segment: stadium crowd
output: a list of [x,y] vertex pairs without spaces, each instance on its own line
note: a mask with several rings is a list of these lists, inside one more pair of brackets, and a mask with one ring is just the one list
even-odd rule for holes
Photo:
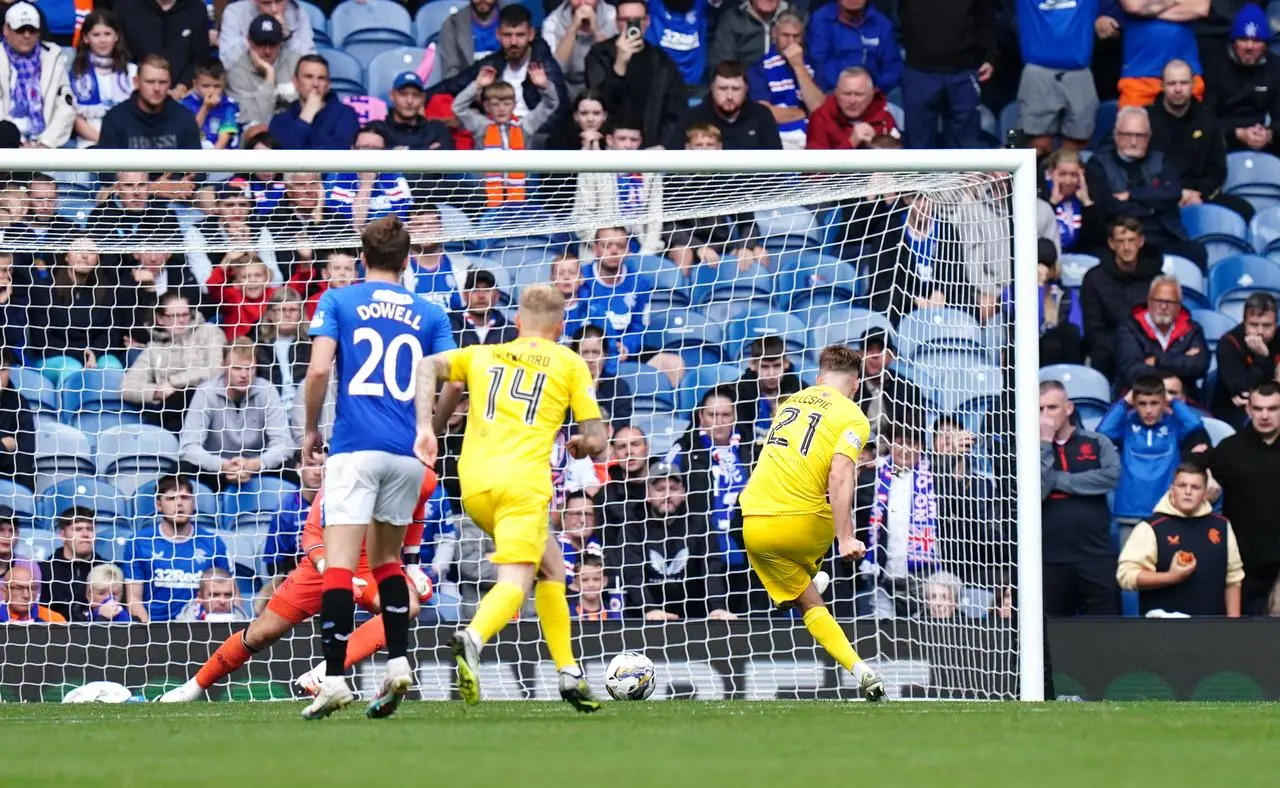
[[[818,230],[778,230],[767,211],[662,221],[712,181],[701,177],[637,174],[421,176],[389,173],[12,173],[0,193],[0,335],[0,475],[12,481],[0,506],[0,622],[226,620],[247,617],[298,559],[298,533],[323,476],[297,459],[309,326],[321,293],[359,281],[359,251],[324,242],[390,213],[402,216],[416,239],[404,286],[448,311],[458,345],[511,340],[513,294],[524,283],[550,280],[569,300],[565,338],[589,365],[612,432],[607,456],[555,463],[559,497],[549,515],[565,551],[579,619],[730,617],[771,614],[745,563],[736,503],[780,401],[812,380],[812,355],[830,341],[850,342],[864,354],[859,401],[876,431],[858,464],[857,524],[871,552],[858,566],[830,565],[837,614],[975,621],[1013,617],[1015,533],[1008,299],[1012,231],[1006,179],[973,178],[945,194],[886,194],[804,210]],[[0,146],[146,149],[395,150],[837,149],[1032,146],[1044,157],[1040,215],[1041,421],[1046,612],[1056,615],[1269,613],[1280,564],[1280,539],[1265,504],[1280,475],[1277,313],[1280,177],[1272,131],[1280,85],[1267,12],[1240,0],[1054,2],[953,0],[748,0],[729,7],[696,0],[522,2],[350,0],[322,8],[297,0],[18,1],[5,8],[0,60]],[[423,617],[465,618],[494,578],[486,537],[462,513],[455,478],[465,400],[442,442],[441,479],[421,558],[442,590]],[[561,216],[587,231],[517,239],[518,245],[441,243],[445,228]]]

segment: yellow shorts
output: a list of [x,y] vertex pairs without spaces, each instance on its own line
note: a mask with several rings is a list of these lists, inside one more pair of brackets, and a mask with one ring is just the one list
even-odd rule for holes
[[831,548],[835,536],[833,520],[821,515],[795,515],[773,516],[744,516],[743,532],[744,544],[750,563],[776,605],[780,605],[794,601],[803,593],[818,570],[819,563]]
[[550,494],[545,491],[519,487],[495,487],[470,495],[464,494],[462,500],[465,511],[472,520],[494,539],[496,550],[490,561],[496,564],[540,564],[545,553],[548,529]]

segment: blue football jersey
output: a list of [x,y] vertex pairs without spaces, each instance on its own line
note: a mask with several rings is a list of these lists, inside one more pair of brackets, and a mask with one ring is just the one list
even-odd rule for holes
[[443,538],[448,537],[456,539],[458,535],[453,519],[452,509],[445,494],[443,484],[437,484],[428,500],[424,513],[424,531],[421,544],[420,563],[424,565],[430,565],[434,559],[438,542]]
[[359,451],[379,451],[411,457],[416,429],[414,398],[416,365],[425,356],[455,349],[452,330],[445,310],[412,294],[401,285],[382,282],[364,282],[344,288],[327,290],[320,299],[309,330],[312,337],[329,337],[338,343],[336,362],[337,384],[336,416],[330,447],[330,455]]
[[138,531],[127,546],[123,562],[123,572],[127,580],[142,583],[149,613],[152,621],[168,621],[177,616],[184,606],[196,597],[201,573],[212,567],[232,572],[224,543],[215,535],[196,527],[193,537],[180,541],[172,541],[161,534],[157,524]]

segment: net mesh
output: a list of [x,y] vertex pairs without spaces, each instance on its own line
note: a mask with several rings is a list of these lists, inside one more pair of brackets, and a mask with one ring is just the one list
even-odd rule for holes
[[[14,510],[15,537],[0,524],[0,568],[7,568],[0,689],[12,699],[58,699],[67,686],[107,678],[149,697],[190,677],[228,634],[259,611],[299,558],[299,533],[316,475],[299,467],[307,319],[322,291],[358,279],[358,227],[392,211],[407,218],[414,243],[405,286],[451,311],[460,342],[497,341],[511,334],[518,291],[532,283],[551,282],[572,299],[566,337],[590,364],[612,436],[608,456],[575,462],[556,452],[552,533],[565,547],[577,650],[597,689],[606,660],[622,649],[644,650],[658,664],[660,697],[854,697],[858,688],[812,642],[796,614],[773,609],[742,554],[736,502],[770,418],[786,395],[815,381],[817,354],[829,344],[847,343],[866,353],[858,400],[873,423],[873,440],[858,465],[855,522],[870,555],[856,565],[825,558],[833,614],[897,697],[1014,698],[1018,695],[1013,410],[1010,394],[1012,235],[1010,176],[972,172],[638,174],[422,176],[299,173],[179,177],[150,174],[15,173],[0,192],[5,219],[0,294],[9,383],[0,406],[0,501]],[[415,630],[418,690],[425,699],[450,697],[452,672],[438,648],[494,581],[493,543],[461,510],[456,472],[465,402],[441,444],[442,495],[431,506],[423,556],[437,583]],[[555,698],[554,671],[544,655],[531,603],[487,652],[481,675],[487,698]],[[292,681],[320,658],[311,624],[303,624],[210,691],[211,698],[293,698]],[[252,342],[260,384],[244,402],[229,396],[221,350],[239,336]],[[162,478],[178,472],[194,480],[193,535],[170,533]],[[655,460],[673,467],[682,484],[662,487],[644,481]],[[12,627],[30,616],[71,619],[68,626]],[[377,657],[356,670],[366,690],[379,679]],[[332,391],[322,421],[332,422]]]

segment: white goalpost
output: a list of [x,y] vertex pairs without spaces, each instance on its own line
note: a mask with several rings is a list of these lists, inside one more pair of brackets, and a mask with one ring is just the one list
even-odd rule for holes
[[[551,282],[570,298],[566,337],[591,365],[613,437],[609,456],[571,464],[558,451],[551,534],[567,547],[576,648],[599,696],[603,666],[619,650],[643,650],[658,664],[659,698],[854,698],[857,686],[815,648],[799,619],[771,608],[743,560],[735,502],[772,415],[791,390],[812,384],[822,346],[840,343],[865,352],[861,400],[873,424],[873,445],[860,462],[854,521],[871,552],[855,567],[827,555],[828,605],[896,698],[1045,700],[1038,384],[1036,163],[1033,151],[194,151],[0,150],[0,335],[20,409],[1,416],[0,523],[0,701],[58,700],[71,685],[113,680],[148,698],[194,674],[222,640],[265,602],[298,557],[298,530],[310,496],[297,464],[307,313],[322,290],[357,278],[358,225],[389,212],[405,217],[414,241],[405,287],[453,312],[457,336],[467,342],[501,338],[523,286]],[[457,420],[441,443],[442,503],[422,549],[437,592],[414,628],[418,698],[452,697],[447,639],[492,582],[491,547],[456,501]],[[554,698],[554,678],[530,605],[486,653],[481,675],[487,698]],[[318,638],[306,623],[209,692],[211,699],[282,699],[296,694],[292,680],[319,660]],[[226,393],[221,349],[242,335],[252,344],[262,385],[247,406]],[[156,498],[157,480],[175,473],[195,482],[193,525],[175,528]],[[268,460],[241,478],[217,464],[235,455]],[[356,669],[362,690],[376,686],[379,657]],[[76,518],[95,524],[77,537]]]

